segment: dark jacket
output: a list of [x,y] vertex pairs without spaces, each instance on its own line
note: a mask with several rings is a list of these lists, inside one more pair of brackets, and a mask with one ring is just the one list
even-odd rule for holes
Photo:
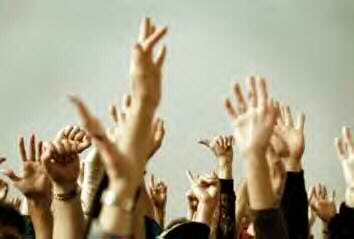
[[303,171],[301,172],[287,172],[287,179],[283,196],[281,203],[281,208],[284,218],[289,237],[289,239],[308,239],[309,233],[308,210],[308,201]]
[[235,204],[236,198],[234,190],[234,184],[233,180],[228,180],[220,179],[220,190],[219,213],[219,219],[216,233],[218,239],[234,239],[236,234],[235,229]]
[[340,209],[339,213],[332,219],[328,225],[328,227],[329,239],[353,239],[354,237],[354,208],[347,207],[345,203],[342,203]]
[[281,210],[277,209],[269,209],[267,210],[255,211],[255,217],[254,226],[255,234],[257,239],[288,239],[288,233],[286,227],[284,223],[284,219]]

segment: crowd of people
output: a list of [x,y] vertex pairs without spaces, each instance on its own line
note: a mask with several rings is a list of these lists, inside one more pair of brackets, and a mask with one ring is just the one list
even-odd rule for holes
[[[21,136],[18,141],[19,155],[22,162],[22,172],[5,169],[7,158],[0,158],[0,167],[3,177],[0,181],[0,238],[74,239],[92,238],[93,224],[99,224],[99,238],[139,239],[144,238],[166,238],[267,239],[304,239],[313,238],[313,226],[317,218],[322,222],[322,238],[335,239],[354,239],[354,142],[349,129],[345,127],[335,142],[335,146],[346,184],[345,200],[340,206],[335,204],[335,193],[320,184],[314,185],[307,193],[302,159],[305,148],[305,114],[300,114],[295,121],[290,108],[271,97],[266,80],[260,76],[252,76],[247,79],[247,93],[238,82],[232,89],[233,99],[226,99],[224,107],[229,116],[232,130],[229,135],[221,135],[198,142],[215,156],[215,167],[205,174],[185,171],[190,183],[190,189],[186,194],[186,213],[184,218],[176,218],[166,224],[165,219],[168,188],[165,183],[155,178],[152,172],[146,172],[146,166],[162,145],[165,133],[164,121],[156,116],[161,99],[163,78],[162,71],[166,55],[166,46],[156,49],[168,32],[167,27],[158,27],[148,18],[144,18],[140,27],[139,38],[132,49],[130,65],[129,90],[122,98],[122,106],[110,105],[109,110],[113,126],[106,127],[89,109],[82,99],[76,96],[69,97],[81,120],[82,127],[71,125],[63,127],[53,139],[42,141],[34,134],[27,141]],[[245,179],[236,185],[234,181],[234,148],[244,162]],[[9,197],[10,186],[16,188],[23,194],[23,198]],[[87,156],[79,157],[86,150]]]

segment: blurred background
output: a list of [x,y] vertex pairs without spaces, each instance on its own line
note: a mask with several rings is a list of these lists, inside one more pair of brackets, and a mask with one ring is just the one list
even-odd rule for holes
[[[215,165],[211,153],[197,144],[198,139],[232,133],[222,100],[231,93],[231,84],[237,81],[242,83],[249,74],[259,74],[268,77],[272,94],[281,101],[292,106],[296,113],[303,112],[307,114],[306,131],[306,151],[304,159],[307,185],[321,181],[337,191],[338,203],[343,199],[344,181],[333,145],[342,125],[354,127],[354,0],[251,0],[218,1],[190,0],[167,1],[163,0],[30,0],[0,0],[0,154],[6,156],[9,161],[6,167],[18,168],[20,164],[16,142],[18,136],[23,135],[28,138],[33,131],[43,139],[52,139],[57,131],[65,125],[79,123],[77,115],[67,99],[67,94],[78,94],[86,101],[92,110],[108,125],[108,105],[113,102],[119,103],[123,93],[127,92],[127,84],[130,49],[137,36],[139,22],[143,16],[151,16],[158,25],[167,25],[170,29],[166,42],[169,51],[165,71],[163,101],[158,114],[167,121],[167,134],[163,146],[149,166],[149,171],[167,182],[169,188],[168,219],[186,215],[186,206],[184,195],[189,186],[184,171],[189,169],[197,173],[210,171]],[[236,156],[235,173],[238,184],[243,176],[241,159]]]

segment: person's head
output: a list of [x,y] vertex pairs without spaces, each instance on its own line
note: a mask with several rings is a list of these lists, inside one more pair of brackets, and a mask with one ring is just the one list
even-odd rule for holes
[[0,202],[0,238],[17,239],[22,239],[25,232],[25,222],[22,215],[12,206],[11,205],[4,202]]

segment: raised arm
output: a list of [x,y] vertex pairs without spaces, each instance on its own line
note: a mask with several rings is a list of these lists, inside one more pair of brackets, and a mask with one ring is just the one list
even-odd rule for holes
[[250,208],[256,211],[255,228],[257,238],[287,238],[287,233],[282,226],[282,219],[280,211],[276,209],[276,204],[277,198],[272,188],[270,177],[269,168],[266,158],[266,153],[269,146],[275,124],[277,113],[276,105],[272,99],[268,97],[268,92],[264,78],[258,77],[250,77],[248,81],[250,99],[247,103],[245,99],[240,93],[240,86],[236,83],[235,90],[235,108],[229,99],[225,100],[225,106],[232,120],[234,131],[234,136],[240,151],[241,156],[246,164],[246,174],[248,189]]
[[22,174],[18,175],[12,170],[7,171],[6,174],[10,179],[15,187],[21,191],[26,197],[28,204],[28,210],[34,227],[35,233],[37,239],[48,239],[52,238],[53,226],[53,219],[50,207],[52,202],[51,189],[51,184],[47,176],[41,160],[42,150],[42,142],[37,143],[35,135],[32,134],[29,145],[29,153],[27,154],[24,137],[20,137],[18,143],[19,150],[22,163]]
[[72,239],[82,238],[84,233],[84,220],[80,197],[80,191],[78,185],[78,180],[80,172],[80,164],[79,153],[88,147],[89,143],[85,141],[80,142],[69,139],[65,137],[59,137],[53,142],[46,142],[44,145],[44,151],[41,158],[45,167],[48,176],[53,186],[53,201],[52,205],[53,209],[54,226],[53,231],[53,238],[74,238]]
[[165,223],[166,210],[167,196],[167,186],[163,181],[159,181],[155,182],[155,180],[154,175],[151,175],[151,179],[149,189],[149,194],[151,198],[153,205],[155,219],[161,227],[163,230]]
[[233,239],[235,236],[235,200],[234,183],[232,171],[233,163],[233,136],[219,136],[211,140],[203,140],[199,142],[204,145],[210,149],[216,157],[217,163],[216,172],[218,176],[220,185],[220,196],[218,204],[218,216],[216,225],[216,238],[221,239],[228,238]]
[[132,236],[133,232],[132,228],[133,226],[132,221],[134,212],[139,194],[139,189],[142,184],[147,162],[154,148],[154,144],[153,125],[155,112],[160,102],[161,94],[161,80],[162,68],[166,51],[164,46],[154,61],[153,50],[156,45],[167,32],[167,28],[157,28],[151,24],[150,19],[145,19],[142,23],[139,41],[133,48],[131,64],[130,84],[131,104],[124,113],[118,112],[117,117],[119,124],[119,128],[114,135],[107,136],[105,128],[101,125],[100,121],[91,114],[83,102],[79,99],[75,97],[71,99],[76,106],[85,126],[102,156],[102,160],[109,179],[109,185],[102,198],[103,206],[100,218],[101,227],[106,234],[110,234],[118,236]]
[[285,157],[282,158],[287,174],[287,178],[281,202],[282,209],[289,233],[289,238],[299,239],[300,238],[307,239],[309,234],[308,209],[308,202],[307,191],[305,185],[305,181],[304,172],[302,164],[302,160],[305,148],[305,115],[301,114],[297,117],[297,121],[295,124],[290,106],[281,106],[277,124],[275,128],[275,133],[286,142],[290,153]]

